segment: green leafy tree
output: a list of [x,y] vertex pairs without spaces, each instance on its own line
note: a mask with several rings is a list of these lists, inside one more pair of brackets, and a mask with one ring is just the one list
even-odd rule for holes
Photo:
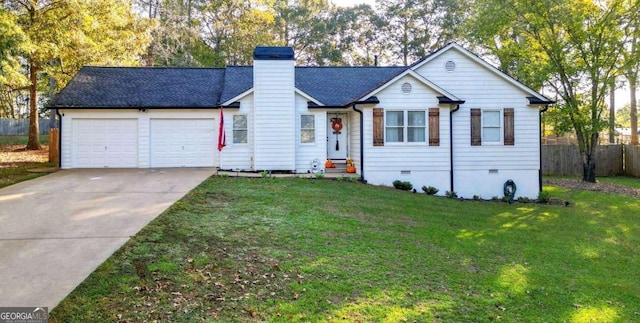
[[21,29],[19,28],[15,17],[0,7],[0,117],[4,118],[8,117],[17,118],[18,103],[21,97],[21,90],[27,86],[27,81],[21,70],[22,67],[19,60],[18,54],[26,49],[24,45],[25,36]]
[[136,9],[154,22],[151,31],[151,41],[143,58],[144,64],[148,66],[202,66],[211,61],[210,53],[211,49],[203,45],[200,35],[201,7],[205,5],[206,1],[200,0],[135,0]]
[[388,43],[383,33],[378,32],[384,27],[384,21],[381,16],[376,13],[370,5],[360,5],[358,6],[343,8],[337,8],[333,11],[330,23],[330,31],[329,33],[330,41],[338,54],[333,57],[333,62],[342,64],[355,65],[373,65],[375,61],[375,57],[378,57],[379,61],[388,60]]
[[468,1],[454,0],[378,0],[377,4],[385,20],[385,27],[381,31],[385,33],[387,40],[392,46],[391,51],[397,55],[400,62],[405,66],[414,60],[420,59],[437,49],[458,38],[461,31],[459,27],[466,16]]
[[264,8],[257,8],[255,4],[243,1],[215,0],[202,7],[201,12],[203,16],[203,27],[201,32],[205,42],[216,54],[221,60],[219,65],[249,65],[252,61],[252,54],[255,46],[275,45],[274,35],[275,21],[273,12]]
[[[629,32],[631,13],[639,11],[637,1],[619,0],[596,1],[590,0],[569,0],[565,1],[545,0],[476,0],[473,20],[470,24],[471,32],[478,31],[482,36],[475,39],[494,51],[499,58],[512,54],[513,58],[501,63],[507,71],[515,69],[516,75],[534,88],[539,88],[541,76],[550,80],[544,83],[556,93],[559,101],[557,119],[559,127],[570,128],[575,132],[582,157],[584,181],[595,182],[595,155],[600,133],[607,125],[607,109],[604,101],[609,85],[617,74],[629,63],[623,60],[622,54]],[[495,17],[496,11],[501,14],[494,20],[487,17]],[[526,66],[533,68],[531,72],[522,69]],[[531,65],[532,56],[537,61]]]
[[[627,104],[622,107],[616,110],[616,114],[615,118],[616,122],[616,127],[627,128],[631,127],[631,117],[630,106],[631,105]],[[637,118],[637,114],[636,112],[636,116]]]
[[25,36],[23,43],[24,49],[19,54],[19,59],[25,63],[28,82],[30,123],[27,149],[40,149],[38,125],[38,91],[47,86],[49,77],[54,77],[59,87],[63,87],[82,65],[90,64],[103,65],[133,65],[137,63],[142,52],[148,43],[148,24],[133,13],[132,7],[128,0],[68,0],[64,1],[42,0],[8,0],[3,3],[4,9],[14,17],[17,26]]
[[[631,136],[630,143],[633,145],[638,145],[638,135],[637,131],[638,127],[638,116],[636,92],[637,92],[638,79],[640,72],[640,15],[636,12],[629,11],[629,36],[623,53],[627,68],[623,69],[622,73],[626,78],[628,82],[630,96],[629,117],[629,127],[637,130],[631,132]],[[631,0],[627,5],[628,6],[634,3]]]
[[325,58],[336,53],[328,37],[331,28],[329,22],[331,15],[331,8],[327,0],[302,0],[298,1],[284,0],[270,0],[265,1],[274,13],[275,21],[275,40],[277,44],[294,47],[297,61],[302,64],[310,64],[325,65]]

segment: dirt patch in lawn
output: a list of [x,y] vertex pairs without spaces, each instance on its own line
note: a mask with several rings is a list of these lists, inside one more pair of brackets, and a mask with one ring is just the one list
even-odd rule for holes
[[0,147],[0,168],[9,167],[17,167],[29,163],[44,163],[48,161],[48,151],[49,151],[47,146],[43,146],[43,149],[39,150],[26,150],[24,145],[8,145],[10,146]]
[[544,180],[546,184],[563,187],[571,189],[587,190],[591,191],[607,193],[611,193],[631,196],[634,197],[640,197],[640,189],[628,186],[616,184],[600,182],[594,183],[585,182],[581,180],[573,179],[552,179],[548,180]]

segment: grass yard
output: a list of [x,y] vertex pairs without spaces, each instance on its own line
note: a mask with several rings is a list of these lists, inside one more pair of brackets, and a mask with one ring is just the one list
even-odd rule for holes
[[640,320],[640,200],[627,196],[547,187],[551,197],[571,201],[570,206],[467,201],[461,201],[354,183],[328,180],[212,177],[174,205],[134,237],[91,275],[50,314],[54,322],[140,321],[335,322],[488,322],[630,322]]
[[28,140],[28,136],[0,136],[0,188],[8,186],[23,181],[35,178],[47,174],[45,173],[38,173],[28,172],[29,169],[48,167],[53,167],[53,163],[48,163],[48,135],[40,135],[40,143],[45,146],[43,150],[35,151],[28,151],[24,150]]

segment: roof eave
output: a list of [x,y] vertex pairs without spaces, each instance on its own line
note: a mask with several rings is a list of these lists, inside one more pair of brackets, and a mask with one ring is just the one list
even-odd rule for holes
[[445,96],[438,96],[437,99],[438,97],[439,104],[447,104],[458,105],[463,104],[467,101],[463,100],[458,100],[460,99],[455,100]]
[[144,110],[152,109],[156,110],[165,109],[216,109],[220,107],[218,105],[206,106],[71,106],[55,105],[50,106],[45,106],[45,108],[50,110],[53,109],[78,109],[115,110],[119,110],[134,109],[139,110],[146,109]]
[[534,105],[547,105],[556,103],[556,101],[547,99],[546,98],[542,99],[538,97],[531,96],[526,98],[529,100],[529,104]]
[[367,100],[352,101],[345,104],[339,105],[328,106],[326,105],[322,106],[310,101],[308,102],[308,106],[306,106],[310,109],[346,109],[352,107],[353,105],[360,104],[376,104],[380,103],[379,99],[375,96],[373,96],[366,99]]

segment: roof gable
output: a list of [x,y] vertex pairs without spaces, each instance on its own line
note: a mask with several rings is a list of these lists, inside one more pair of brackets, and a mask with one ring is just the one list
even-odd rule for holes
[[467,50],[455,42],[452,42],[434,52],[430,55],[415,63],[410,68],[414,71],[427,64],[450,50],[454,50],[460,53],[476,63],[482,66],[500,78],[523,91],[537,100],[530,100],[531,104],[549,104],[553,102],[541,94],[525,85],[487,62],[475,54]]
[[397,81],[408,75],[413,77],[421,83],[437,92],[448,99],[449,101],[456,102],[462,101],[461,99],[452,94],[438,86],[421,75],[417,73],[411,69],[407,69],[407,70],[401,73],[381,86],[372,91],[362,98],[363,101],[375,95]]

